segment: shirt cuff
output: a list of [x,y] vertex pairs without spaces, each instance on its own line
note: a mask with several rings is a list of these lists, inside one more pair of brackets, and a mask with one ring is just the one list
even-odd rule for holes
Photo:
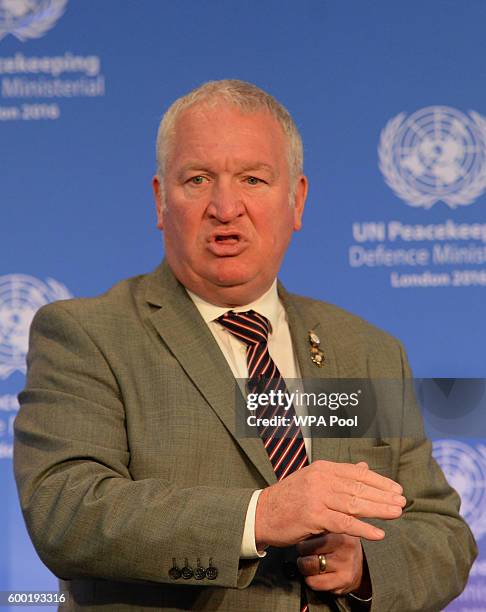
[[371,596],[368,598],[364,599],[350,592],[347,595],[356,600],[362,603],[371,603],[372,601],[372,596]]
[[253,493],[248,506],[245,522],[240,554],[240,558],[244,558],[248,559],[255,558],[260,558],[266,555],[266,551],[260,552],[256,549],[255,534],[255,525],[256,509],[259,496],[262,490],[255,490]]

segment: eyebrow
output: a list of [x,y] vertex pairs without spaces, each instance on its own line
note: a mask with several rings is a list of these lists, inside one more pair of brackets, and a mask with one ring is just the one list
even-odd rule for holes
[[[256,162],[254,163],[248,163],[239,168],[238,173],[257,171],[262,170],[268,172],[272,178],[276,178],[279,174],[277,170],[272,166],[264,162]],[[187,172],[193,171],[213,173],[213,171],[204,162],[192,161],[184,165],[177,174],[178,178],[182,178]]]
[[241,172],[249,172],[253,171],[264,170],[268,172],[274,178],[278,176],[278,172],[275,168],[268,164],[263,162],[259,162],[255,163],[249,164],[242,168]]

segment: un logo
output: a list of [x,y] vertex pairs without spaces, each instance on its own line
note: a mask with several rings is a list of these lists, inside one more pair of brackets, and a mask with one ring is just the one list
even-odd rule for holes
[[486,534],[486,446],[480,445],[473,446],[454,440],[446,440],[434,442],[433,455],[441,467],[448,481],[459,494],[462,500],[461,513],[473,532],[477,541]]
[[403,112],[389,121],[381,133],[378,151],[379,166],[386,182],[396,195],[411,206],[429,208],[440,200],[452,208],[471,204],[486,190],[486,119],[474,111],[469,111],[469,116],[455,109],[444,106],[432,106],[420,110],[408,117]]
[[0,40],[8,34],[11,34],[22,41],[33,38],[38,38],[44,35],[48,30],[52,28],[65,11],[67,0],[0,0]]
[[47,279],[45,283],[33,277],[20,274],[0,276],[0,379],[5,379],[17,370],[25,374],[26,368],[25,359],[28,348],[28,337],[30,325],[34,315],[40,307],[55,300],[72,298],[72,296],[66,287],[53,279]]

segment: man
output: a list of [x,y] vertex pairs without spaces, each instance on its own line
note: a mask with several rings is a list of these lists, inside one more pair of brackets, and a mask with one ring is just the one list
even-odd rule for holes
[[[330,305],[289,294],[275,280],[293,231],[300,230],[307,188],[302,169],[302,143],[292,119],[278,102],[255,86],[239,81],[209,82],[173,104],[161,122],[157,144],[158,170],[153,182],[159,227],[164,233],[166,261],[154,273],[124,281],[99,298],[59,302],[40,309],[32,326],[28,378],[16,424],[15,469],[25,521],[40,556],[70,594],[65,609],[162,610],[317,610],[438,611],[462,591],[477,550],[469,529],[458,514],[459,500],[431,456],[429,442],[421,438],[359,439],[305,438],[298,427],[285,437],[265,427],[258,437],[237,436],[235,420],[235,378],[263,379],[281,390],[291,378],[386,378],[402,380],[410,375],[403,350],[396,340],[361,320]],[[392,405],[384,409],[399,416],[404,406]]]

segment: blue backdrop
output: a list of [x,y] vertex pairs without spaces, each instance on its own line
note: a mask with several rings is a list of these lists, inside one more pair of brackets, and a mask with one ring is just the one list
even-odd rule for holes
[[[11,472],[12,423],[18,408],[16,395],[23,385],[28,325],[37,307],[54,299],[98,294],[122,278],[153,269],[162,257],[161,234],[156,230],[150,183],[154,168],[154,138],[161,114],[175,98],[209,79],[236,78],[251,81],[272,93],[288,107],[302,132],[305,148],[305,167],[311,186],[302,232],[295,236],[280,276],[289,289],[341,305],[396,335],[404,342],[417,377],[484,377],[486,257],[486,36],[486,4],[481,0],[409,0],[405,2],[346,0],[206,0],[102,0],[0,0],[0,246],[0,589],[57,590],[56,580],[36,557],[25,532]],[[453,439],[436,431],[435,453],[464,499],[463,510],[482,548],[465,593],[448,608],[452,610],[481,610],[486,600],[486,439]]]

